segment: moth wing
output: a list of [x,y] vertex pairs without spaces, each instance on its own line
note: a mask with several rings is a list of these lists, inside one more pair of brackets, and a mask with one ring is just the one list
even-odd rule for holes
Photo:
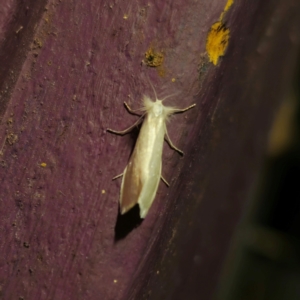
[[133,154],[129,162],[124,171],[122,180],[120,196],[120,206],[121,214],[125,213],[133,207],[138,201],[142,188],[142,184],[140,171],[139,166],[135,163],[134,162],[134,154]]
[[158,187],[160,180],[162,164],[161,160],[156,171],[155,173],[149,174],[149,177],[145,181],[142,188],[140,195],[137,202],[138,202],[140,210],[140,216],[141,218],[145,218],[153,202],[157,192]]

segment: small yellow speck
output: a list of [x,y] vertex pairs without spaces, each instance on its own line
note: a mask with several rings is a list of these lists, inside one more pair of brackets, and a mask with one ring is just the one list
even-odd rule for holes
[[118,282],[115,278],[113,282],[116,283]]
[[107,192],[104,190],[102,190],[101,193],[104,194]]
[[39,165],[44,168],[48,165],[44,162]]
[[128,19],[128,15],[126,14],[124,14],[123,19],[126,20]]
[[172,78],[171,81],[174,82],[176,81],[176,78]]
[[159,269],[156,273],[159,275],[160,271],[159,273]]

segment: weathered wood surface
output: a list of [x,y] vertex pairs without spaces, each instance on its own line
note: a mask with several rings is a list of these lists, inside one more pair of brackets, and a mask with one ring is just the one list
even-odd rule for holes
[[[238,225],[263,155],[272,118],[292,73],[299,42],[300,5],[297,0],[265,1],[236,1],[226,15],[226,25],[230,30],[230,42],[225,56],[216,67],[207,60],[205,52],[206,37],[211,25],[218,20],[226,4],[225,0],[179,1],[66,1],[0,0],[0,111],[1,115],[0,140],[1,149],[0,190],[0,294],[3,299],[209,299],[216,291],[221,269],[233,234]],[[164,152],[163,175],[172,183],[169,189],[161,183],[154,205],[142,224],[136,217],[136,210],[122,218],[118,216],[119,181],[111,181],[112,177],[122,172],[132,150],[136,133],[122,137],[106,133],[106,127],[118,129],[125,128],[137,118],[126,113],[122,104],[125,100],[138,109],[143,92],[153,95],[146,78],[151,78],[161,96],[181,91],[167,102],[184,107],[196,101],[197,107],[185,114],[174,117],[168,127],[174,143],[186,153],[183,159],[166,145]],[[150,68],[143,64],[144,54],[151,46],[164,52],[164,63],[158,68]]]

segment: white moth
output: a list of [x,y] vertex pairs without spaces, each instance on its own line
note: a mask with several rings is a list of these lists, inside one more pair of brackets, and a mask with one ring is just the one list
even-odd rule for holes
[[[115,179],[123,175],[120,194],[120,208],[121,214],[125,213],[138,203],[140,210],[140,217],[145,218],[154,200],[160,179],[161,179],[169,186],[161,175],[163,142],[165,137],[171,148],[182,154],[184,153],[174,146],[169,137],[166,126],[166,122],[171,114],[178,113],[182,113],[196,106],[196,103],[184,109],[180,109],[173,107],[164,106],[163,101],[170,96],[166,97],[161,100],[157,99],[156,93],[152,85],[156,99],[154,103],[148,96],[143,96],[143,107],[140,111],[144,111],[143,115],[130,127],[122,131],[117,131],[110,129],[106,130],[116,134],[123,135],[129,132],[140,123],[144,120],[133,152],[127,165],[123,173],[115,177]],[[128,105],[124,102],[125,106],[130,113],[136,114]]]

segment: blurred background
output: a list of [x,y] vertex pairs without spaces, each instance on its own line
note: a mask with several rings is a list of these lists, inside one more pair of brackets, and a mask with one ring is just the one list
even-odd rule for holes
[[217,299],[247,299],[251,300],[270,299],[277,300],[288,299],[292,300],[300,299],[300,159],[300,63],[290,87],[278,111],[270,133],[267,153],[260,174],[259,179],[248,200],[248,206],[233,243],[223,273],[223,277],[220,290]]

